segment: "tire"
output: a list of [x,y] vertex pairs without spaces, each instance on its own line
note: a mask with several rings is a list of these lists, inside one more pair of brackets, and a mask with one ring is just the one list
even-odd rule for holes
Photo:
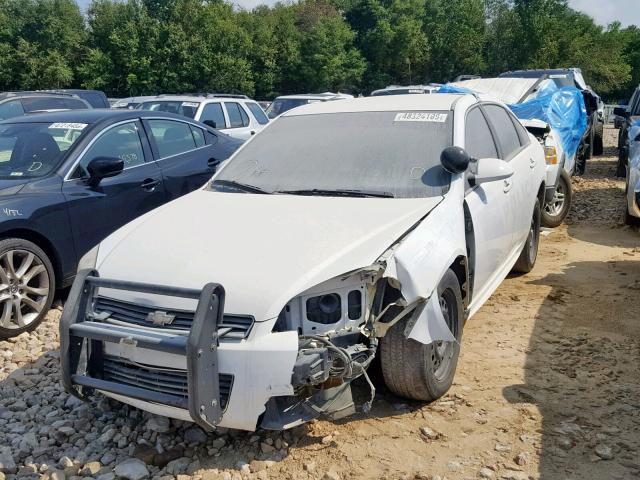
[[537,257],[539,243],[541,220],[541,210],[539,200],[536,199],[533,212],[531,224],[527,239],[521,253],[512,270],[513,272],[522,273],[529,273],[534,267]]
[[380,346],[380,358],[383,377],[386,385],[394,394],[409,399],[429,402],[438,399],[448,391],[453,381],[459,355],[464,319],[463,301],[458,278],[452,270],[447,270],[438,287],[438,292],[445,317],[446,321],[458,342],[436,342],[426,345],[405,337],[406,320],[400,321],[390,329],[382,340]]
[[595,156],[599,156],[603,155],[604,151],[603,138],[603,133],[599,133],[594,136],[594,140],[593,153]]
[[619,178],[625,178],[626,176],[626,166],[627,162],[626,155],[626,150],[623,146],[619,151],[617,166],[616,171],[616,176]]
[[541,213],[541,224],[545,227],[554,228],[560,225],[564,220],[570,210],[573,194],[571,181],[569,176],[563,168],[561,173],[553,200],[545,205]]
[[[24,332],[34,330],[43,320],[52,304],[55,291],[55,275],[52,263],[44,251],[32,242],[16,238],[0,240],[0,340],[16,336]],[[20,313],[19,317],[16,312]]]
[[592,125],[590,129],[589,136],[589,142],[587,147],[585,151],[585,160],[593,159],[594,151],[595,133],[593,125]]

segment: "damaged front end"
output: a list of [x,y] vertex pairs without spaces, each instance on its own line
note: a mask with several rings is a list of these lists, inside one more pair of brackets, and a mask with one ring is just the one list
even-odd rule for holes
[[[389,260],[382,259],[377,264],[324,282],[289,301],[275,321],[254,322],[253,318],[224,314],[224,287],[208,283],[202,291],[102,279],[95,270],[79,271],[61,321],[61,360],[64,386],[70,393],[85,399],[95,391],[154,413],[195,422],[208,431],[220,426],[250,430],[260,426],[267,429],[287,429],[318,417],[340,419],[357,411],[350,385],[356,378],[363,378],[370,392],[362,402],[362,410],[369,411],[376,391],[366,372],[376,355],[380,338],[399,321],[407,319],[406,336],[422,342],[433,341],[413,332],[425,330],[419,323],[432,303],[421,296],[408,303],[398,283],[386,267]],[[193,311],[167,309],[171,296],[193,300]],[[119,291],[133,292],[144,302],[126,302],[117,300]]]

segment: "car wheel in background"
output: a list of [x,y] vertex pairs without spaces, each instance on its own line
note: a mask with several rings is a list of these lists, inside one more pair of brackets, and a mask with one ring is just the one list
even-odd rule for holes
[[620,178],[622,178],[626,177],[626,166],[627,162],[626,155],[626,150],[623,146],[619,151],[618,160],[616,171],[616,176]]
[[458,278],[452,270],[447,270],[438,287],[439,300],[446,323],[457,340],[456,342],[435,342],[426,345],[405,336],[406,319],[394,325],[381,340],[380,355],[383,376],[385,383],[394,394],[410,399],[424,401],[432,401],[438,399],[449,390],[455,374],[460,348],[464,318],[464,307]]
[[543,227],[554,228],[560,225],[566,217],[570,209],[572,200],[573,193],[570,179],[568,174],[562,169],[557,187],[552,200],[546,204],[542,212],[541,223]]
[[521,253],[512,270],[512,271],[520,273],[527,273],[531,271],[535,264],[537,257],[539,243],[541,220],[541,210],[539,201],[536,200],[527,239]]
[[594,141],[593,152],[594,155],[599,156],[603,154],[604,153],[603,134],[604,133],[596,133],[594,137]]
[[13,238],[0,241],[0,339],[6,339],[34,329],[40,324],[51,306],[55,290],[55,275],[51,262],[43,250],[33,243],[22,239]]

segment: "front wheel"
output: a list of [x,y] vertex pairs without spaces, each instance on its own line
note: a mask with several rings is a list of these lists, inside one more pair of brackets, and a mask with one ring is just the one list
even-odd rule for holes
[[543,226],[550,228],[554,228],[560,225],[567,216],[571,206],[573,192],[569,176],[564,169],[561,172],[557,187],[552,200],[546,204],[542,214],[541,222]]
[[520,255],[513,268],[512,271],[520,273],[529,273],[534,267],[537,257],[539,243],[541,219],[541,210],[539,200],[536,198],[528,236]]
[[464,315],[462,296],[458,278],[452,270],[448,270],[440,281],[437,292],[445,321],[457,341],[453,342],[437,341],[426,345],[405,336],[406,320],[400,321],[390,329],[382,340],[380,346],[380,356],[383,376],[385,383],[394,394],[410,399],[424,401],[433,401],[444,395],[449,389],[453,381],[459,355]]
[[35,244],[23,239],[12,238],[0,241],[0,339],[6,339],[34,329],[42,322],[52,303],[55,289],[55,277],[53,267],[46,253]]

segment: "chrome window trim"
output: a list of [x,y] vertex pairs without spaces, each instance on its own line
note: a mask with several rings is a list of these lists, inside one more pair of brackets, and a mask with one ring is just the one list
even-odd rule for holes
[[[88,150],[93,146],[96,141],[100,138],[107,132],[114,128],[127,123],[134,123],[139,121],[139,118],[134,118],[121,121],[113,124],[104,129],[96,135],[94,137],[80,153],[75,161],[65,175],[63,181],[72,181],[77,179],[69,178],[85,155]],[[141,164],[131,167],[127,170],[146,164],[146,161]],[[143,146],[141,140],[141,146]]]
[[[113,124],[99,132],[80,153],[78,157],[71,167],[65,175],[63,180],[64,182],[77,180],[78,179],[69,178],[86,153],[99,138],[108,131],[113,128],[127,123],[136,122],[141,122],[144,120],[170,120],[191,125],[205,131],[202,127],[194,122],[188,121],[189,119],[184,120],[180,119],[169,119],[165,117],[139,117],[125,120]],[[211,145],[206,143],[203,147],[199,147],[195,149],[168,157],[164,157],[160,159],[152,159],[143,163],[126,169],[129,170],[148,164],[156,163],[159,161],[163,160],[204,148]]]

